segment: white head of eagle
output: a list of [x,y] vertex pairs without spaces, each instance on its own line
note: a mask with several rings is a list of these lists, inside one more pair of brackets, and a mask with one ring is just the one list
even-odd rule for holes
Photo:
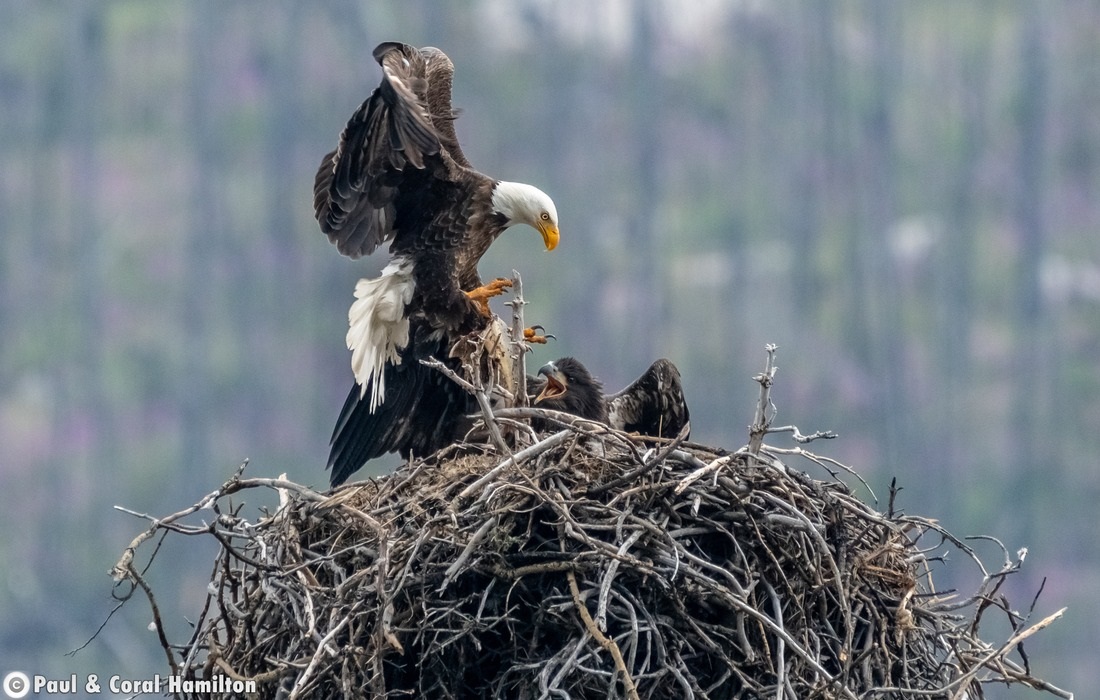
[[491,201],[493,210],[506,218],[506,226],[521,223],[527,224],[540,232],[547,250],[554,250],[559,240],[558,225],[558,218],[555,205],[551,198],[541,190],[528,184],[500,181],[494,187]]

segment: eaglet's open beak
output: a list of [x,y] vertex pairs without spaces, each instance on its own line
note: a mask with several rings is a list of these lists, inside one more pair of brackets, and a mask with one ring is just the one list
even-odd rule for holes
[[559,241],[559,232],[556,225],[546,222],[539,222],[537,227],[543,239],[547,251],[552,251],[557,245]]
[[559,371],[555,365],[551,362],[541,368],[537,373],[546,377],[546,384],[534,401],[536,404],[546,399],[552,399],[557,398],[565,394],[567,381],[563,373]]

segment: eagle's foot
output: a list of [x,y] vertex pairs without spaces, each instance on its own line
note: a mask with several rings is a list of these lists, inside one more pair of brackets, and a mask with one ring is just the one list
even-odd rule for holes
[[536,325],[523,330],[524,341],[529,343],[544,344],[548,343],[548,339],[557,339],[552,334],[539,334],[540,331],[545,333],[545,329],[540,325]]
[[490,316],[489,299],[500,295],[508,288],[512,286],[512,280],[504,278],[497,278],[486,284],[464,293],[477,305],[486,316]]

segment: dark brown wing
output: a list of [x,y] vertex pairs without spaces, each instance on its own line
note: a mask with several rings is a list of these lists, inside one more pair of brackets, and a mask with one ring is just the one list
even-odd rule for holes
[[662,359],[653,363],[647,371],[625,389],[607,398],[608,422],[614,428],[655,437],[675,438],[684,427],[689,424],[689,411],[683,392],[679,371],[670,360]]
[[376,47],[374,56],[384,71],[380,85],[352,116],[341,134],[338,148],[324,157],[315,178],[314,199],[315,213],[321,228],[342,253],[353,258],[369,254],[394,236],[395,201],[402,187],[424,187],[423,171],[427,168],[434,178],[452,179],[458,177],[466,164],[454,134],[450,94],[453,65],[439,49],[421,49],[389,41]]
[[425,100],[431,119],[445,152],[456,165],[462,168],[471,168],[459,144],[453,123],[459,114],[452,104],[452,88],[454,68],[453,64],[447,55],[435,47],[423,47],[420,51],[425,60],[426,87]]

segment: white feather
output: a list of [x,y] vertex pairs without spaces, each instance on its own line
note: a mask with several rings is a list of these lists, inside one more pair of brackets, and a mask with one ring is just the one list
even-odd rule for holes
[[409,322],[405,315],[405,307],[410,301],[414,292],[413,264],[410,259],[400,257],[393,259],[376,279],[360,279],[354,293],[356,300],[349,309],[349,328],[346,338],[347,347],[352,351],[351,365],[355,379],[361,388],[361,399],[366,394],[368,381],[371,385],[370,412],[374,411],[385,399],[384,369],[387,363],[400,364],[399,352],[409,343]]

